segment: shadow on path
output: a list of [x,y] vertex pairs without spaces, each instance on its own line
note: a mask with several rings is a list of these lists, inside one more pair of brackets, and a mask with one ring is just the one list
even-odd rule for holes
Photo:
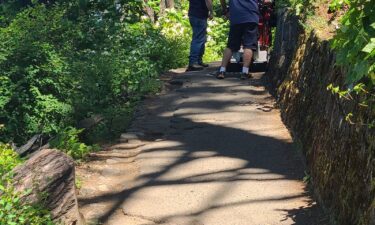
[[[280,121],[278,112],[255,110],[261,104],[274,104],[260,84],[260,76],[248,81],[240,81],[236,79],[229,79],[221,84],[206,75],[197,74],[178,75],[175,79],[183,81],[185,86],[159,98],[146,101],[142,117],[134,122],[133,128],[151,135],[159,132],[163,134],[163,140],[147,146],[137,157],[137,161],[144,162],[145,167],[150,166],[149,170],[145,169],[137,179],[136,185],[119,192],[106,194],[94,198],[80,199],[80,204],[85,205],[103,202],[113,202],[112,208],[101,215],[100,221],[106,223],[114,213],[126,203],[128,199],[149,188],[175,187],[176,188],[191,185],[220,184],[219,188],[212,193],[204,200],[208,203],[198,209],[193,209],[187,213],[177,213],[148,218],[157,223],[165,223],[177,218],[194,218],[189,224],[203,224],[201,217],[205,214],[224,209],[243,206],[271,204],[282,205],[294,200],[304,202],[306,206],[290,209],[278,208],[278,212],[284,217],[279,221],[281,225],[288,220],[293,220],[293,225],[321,225],[328,223],[319,207],[314,203],[306,187],[300,191],[287,193],[282,186],[282,191],[274,190],[272,194],[267,194],[268,185],[283,184],[287,181],[295,181],[300,183],[304,176],[304,168],[301,158],[293,148],[290,137],[284,134],[286,128],[279,125],[275,118]],[[253,195],[252,199],[246,198],[242,200],[226,200],[233,192],[234,185],[246,185],[250,182],[260,183],[265,190]],[[222,158],[233,163],[226,166],[204,167],[212,161],[220,163]],[[200,172],[196,172],[191,165],[202,166]],[[157,165],[147,163],[159,159],[161,163]],[[185,172],[184,167],[193,171],[189,174]],[[232,93],[236,96],[229,97]]]

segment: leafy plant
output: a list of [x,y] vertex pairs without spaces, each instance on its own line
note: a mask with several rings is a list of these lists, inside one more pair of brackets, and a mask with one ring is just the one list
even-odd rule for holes
[[70,115],[72,110],[71,105],[67,101],[69,94],[66,90],[71,89],[71,81],[69,76],[67,76],[67,63],[61,51],[56,50],[57,45],[64,44],[58,34],[66,32],[66,28],[58,25],[64,13],[56,9],[47,9],[43,6],[38,6],[34,8],[27,9],[18,14],[14,20],[5,28],[0,28],[0,72],[0,90],[2,98],[0,98],[0,119],[5,125],[2,136],[3,141],[8,141],[12,139],[17,142],[22,142],[27,139],[25,138],[37,133],[54,133],[63,128],[65,123],[69,123]]
[[[328,88],[333,93],[338,95],[348,101],[357,101],[359,107],[368,110],[369,114],[375,116],[375,37],[375,1],[359,0],[350,1],[346,0],[335,0],[330,3],[331,10],[340,10],[345,12],[341,20],[340,28],[337,33],[332,42],[332,47],[337,53],[336,63],[346,69],[346,87],[342,87],[330,85]],[[346,112],[346,119],[349,123],[354,124],[366,125],[370,128],[375,127],[375,117],[369,118],[369,121],[356,121],[356,115],[352,112]]]
[[[52,137],[64,131],[65,127],[74,126],[79,121],[93,114],[106,115],[108,110],[130,106],[150,91],[156,91],[158,75],[168,69],[182,66],[187,63],[189,49],[190,27],[185,11],[169,10],[164,14],[159,16],[159,21],[156,25],[143,17],[143,1],[137,0],[128,1],[120,0],[99,1],[77,0],[71,1],[57,0],[42,4],[34,2],[20,5],[15,1],[9,1],[1,4],[0,17],[4,19],[0,21],[0,122],[0,141],[22,144],[35,134],[42,133]],[[187,2],[175,4],[186,10]],[[105,118],[109,123],[113,118]]]
[[41,206],[35,205],[29,205],[22,203],[21,198],[22,194],[15,191],[14,188],[9,185],[5,187],[0,185],[0,192],[2,192],[0,199],[0,224],[17,225],[41,225],[39,224],[48,225],[52,225],[54,224],[51,219],[49,212]]
[[52,148],[56,148],[63,151],[73,158],[77,160],[84,159],[89,153],[98,149],[98,147],[94,146],[88,146],[85,144],[79,141],[79,137],[78,135],[84,130],[82,129],[77,129],[72,127],[68,127],[62,132],[57,135],[50,143],[50,144]]
[[224,18],[219,17],[215,17],[213,20],[208,22],[209,27],[208,28],[208,35],[206,47],[206,52],[204,56],[204,60],[208,62],[214,61],[221,60],[223,52],[226,47],[227,43],[227,36],[229,32],[229,21],[224,19]]
[[22,161],[16,152],[8,145],[2,144],[0,142],[0,181],[2,180],[2,176],[3,177],[12,170],[15,166],[19,165]]
[[344,8],[344,4],[348,7],[348,11],[343,15],[341,22],[341,26],[336,35],[332,43],[332,47],[337,51],[337,63],[345,67],[348,71],[346,79],[347,83],[352,83],[360,81],[363,77],[369,79],[373,86],[375,83],[375,15],[375,2],[366,0],[356,0],[352,1],[334,0],[331,5],[331,8],[337,10]]

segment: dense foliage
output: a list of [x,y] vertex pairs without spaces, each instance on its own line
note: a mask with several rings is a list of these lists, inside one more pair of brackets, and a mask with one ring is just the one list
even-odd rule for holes
[[5,175],[11,171],[12,169],[21,163],[21,160],[17,154],[18,153],[15,153],[13,149],[10,148],[10,146],[4,144],[0,144],[0,184],[4,184],[5,182],[4,177],[5,179]]
[[147,22],[140,22],[128,15],[124,18],[110,14],[119,13],[117,8],[112,8],[112,12],[108,10],[109,1],[103,6],[100,1],[82,6],[78,2],[64,3],[48,6],[41,4],[20,11],[8,25],[0,29],[0,89],[1,93],[0,106],[1,123],[5,125],[2,130],[1,141],[14,141],[20,144],[35,133],[55,134],[63,130],[66,126],[75,125],[76,121],[97,113],[108,115],[112,111],[131,101],[135,100],[142,92],[148,92],[158,73],[167,68],[181,66],[185,59],[175,58],[169,52],[176,47],[176,41],[166,39],[157,28]]
[[375,2],[368,0],[356,0],[348,1],[336,0],[332,2],[331,7],[337,10],[341,9],[345,3],[349,8],[341,20],[341,27],[334,39],[333,44],[333,48],[337,50],[337,62],[341,65],[351,65],[347,67],[348,69],[347,82],[355,82],[359,81],[363,78],[368,78],[371,83],[375,85]]
[[[187,1],[175,2],[179,9],[169,9],[157,15],[157,21],[152,21],[143,11],[145,6],[143,1],[119,1],[79,0],[73,1],[55,0],[44,4],[26,1],[8,1],[0,4],[0,141],[7,142],[23,143],[34,134],[41,133],[53,136],[71,126],[75,127],[80,120],[99,114],[105,118],[98,129],[92,131],[91,140],[104,135],[111,135],[123,129],[127,124],[133,103],[146,93],[157,90],[159,85],[156,77],[164,70],[185,65],[187,61],[191,31],[187,15]],[[225,42],[226,22],[219,18],[211,22],[210,35],[206,60],[218,59]]]

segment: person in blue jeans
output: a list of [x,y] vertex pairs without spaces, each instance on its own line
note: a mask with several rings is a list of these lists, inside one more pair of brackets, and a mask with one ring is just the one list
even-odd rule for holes
[[242,70],[241,79],[246,79],[249,75],[249,69],[253,54],[253,51],[256,51],[258,43],[258,35],[259,11],[258,0],[229,0],[229,12],[227,9],[226,0],[221,0],[222,9],[224,14],[229,14],[230,28],[228,40],[227,47],[224,51],[222,62],[220,69],[217,75],[217,79],[224,79],[227,66],[231,58],[233,53],[239,51],[242,44],[244,50],[243,57],[243,66]]
[[191,44],[190,49],[189,64],[188,71],[192,71],[201,70],[205,67],[208,67],[208,65],[204,63],[202,59],[205,51],[205,46],[207,39],[207,22],[208,18],[213,19],[213,9],[212,0],[189,0],[189,19],[193,32]]

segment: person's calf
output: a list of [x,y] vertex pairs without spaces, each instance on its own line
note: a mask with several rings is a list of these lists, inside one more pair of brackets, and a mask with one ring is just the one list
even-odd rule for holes
[[249,49],[245,48],[244,50],[243,57],[243,61],[244,65],[242,66],[249,68],[250,66],[253,54],[253,50],[251,49]]
[[224,50],[223,57],[221,65],[219,72],[225,72],[226,70],[226,68],[232,56],[232,50],[229,48],[227,48]]
[[251,62],[253,54],[253,51],[250,49],[244,49],[243,60],[244,62],[240,79],[245,79],[250,77],[249,73],[249,69]]

